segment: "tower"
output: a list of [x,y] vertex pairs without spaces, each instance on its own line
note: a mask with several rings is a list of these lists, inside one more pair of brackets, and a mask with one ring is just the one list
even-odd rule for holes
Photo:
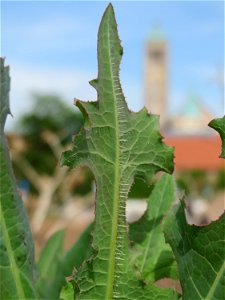
[[159,28],[155,28],[150,37],[147,43],[145,59],[145,87],[146,107],[148,111],[154,114],[160,115],[160,123],[161,127],[165,126],[166,119],[167,99],[168,69],[168,46]]

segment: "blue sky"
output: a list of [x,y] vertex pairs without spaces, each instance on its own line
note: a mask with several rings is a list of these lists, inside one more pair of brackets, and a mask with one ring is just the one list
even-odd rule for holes
[[[96,100],[96,92],[87,82],[97,76],[97,33],[100,20],[108,2],[98,1],[63,1],[2,1],[1,48],[1,56],[6,57],[6,63],[10,65],[12,78],[11,89],[11,109],[15,119],[8,122],[8,129],[23,112],[29,110],[31,103],[31,93],[37,91],[44,93],[54,93],[62,96],[71,106],[74,97],[86,100]],[[169,110],[173,114],[179,111],[187,100],[189,92],[195,93],[216,116],[223,115],[222,92],[217,82],[219,75],[224,69],[224,3],[219,1],[116,1],[113,4],[115,10],[119,32],[124,51],[121,67],[121,81],[128,104],[131,109],[136,111],[144,105],[144,73],[143,69],[145,44],[151,30],[156,24],[160,25],[168,41],[170,50],[169,83]]]

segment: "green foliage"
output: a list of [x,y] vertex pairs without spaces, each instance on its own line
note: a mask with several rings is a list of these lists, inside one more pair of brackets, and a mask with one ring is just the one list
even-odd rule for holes
[[17,125],[17,131],[18,131],[25,136],[32,138],[35,140],[40,137],[42,132],[48,130],[57,134],[67,140],[71,138],[71,135],[77,133],[82,125],[83,121],[82,115],[79,111],[75,111],[63,101],[63,99],[58,96],[54,95],[49,95],[33,94],[33,106],[30,112],[27,113],[22,116]]
[[0,57],[0,105],[1,109],[0,118],[0,168],[1,172],[0,177],[0,233],[0,276],[1,280],[0,289],[0,299],[17,299],[34,298],[35,296],[34,285],[34,248],[29,225],[22,201],[18,193],[15,180],[12,169],[9,156],[8,149],[4,133],[4,127],[7,116],[10,112],[9,103],[9,91],[10,87],[9,68],[4,66],[4,60]]
[[139,175],[146,178],[150,177],[160,170],[172,173],[173,167],[173,151],[162,143],[158,128],[158,117],[149,115],[145,108],[137,113],[129,112],[122,91],[119,79],[119,67],[122,54],[113,8],[109,5],[102,19],[98,35],[98,79],[91,81],[91,85],[98,91],[98,102],[88,102],[77,101],[76,105],[80,108],[84,116],[84,127],[74,139],[74,148],[64,154],[63,163],[71,167],[76,167],[80,165],[88,165],[95,177],[97,187],[96,202],[96,216],[93,237],[93,257],[84,264],[78,271],[75,277],[79,299],[150,299],[171,299],[175,296],[172,290],[159,289],[150,282],[147,286],[139,279],[130,263],[130,255],[125,214],[127,196],[135,175]]
[[[51,132],[57,135],[60,143],[64,145],[70,141],[73,134],[76,134],[79,130],[83,123],[83,119],[81,113],[76,111],[66,105],[60,97],[52,95],[45,95],[33,94],[33,100],[34,102],[31,111],[23,115],[16,125],[16,131],[20,133],[26,143],[26,147],[22,155],[26,158],[26,159],[39,174],[52,174],[58,162],[52,151],[50,146],[43,137],[46,132]],[[21,174],[21,170],[16,167],[17,178],[26,178],[26,174]]]
[[224,190],[225,188],[225,170],[220,170],[218,173],[218,177],[215,188],[218,190]]
[[177,175],[177,180],[176,182],[179,189],[180,187],[180,190],[184,190],[186,195],[194,196],[192,195],[194,194],[202,194],[205,188],[209,183],[208,184],[209,178],[208,180],[206,172],[200,170],[193,170],[191,171],[187,171]]

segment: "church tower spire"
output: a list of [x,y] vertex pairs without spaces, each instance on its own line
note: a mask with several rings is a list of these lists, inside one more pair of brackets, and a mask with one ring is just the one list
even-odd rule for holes
[[145,87],[146,107],[149,112],[160,115],[160,123],[161,127],[165,126],[167,110],[167,101],[168,69],[168,45],[159,27],[156,27],[152,33],[151,33],[147,43],[145,59]]

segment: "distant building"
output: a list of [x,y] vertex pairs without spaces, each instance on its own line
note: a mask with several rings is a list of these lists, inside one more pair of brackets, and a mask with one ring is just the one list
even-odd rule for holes
[[145,87],[146,103],[146,107],[148,111],[154,114],[160,114],[160,118],[161,126],[164,127],[167,117],[167,101],[168,93],[167,89],[168,83],[168,44],[164,38],[162,33],[159,28],[156,28],[149,37],[148,42],[146,46],[145,69]]
[[167,126],[166,126],[168,134],[178,135],[193,136],[211,136],[216,134],[215,131],[208,127],[208,123],[215,117],[210,113],[197,96],[193,92],[186,97],[186,101],[184,105],[177,115],[173,117],[167,116]]
[[172,136],[166,136],[164,142],[169,146],[175,147],[174,151],[175,157],[175,170],[179,172],[197,170],[201,170],[207,172],[213,172],[224,169],[225,165],[224,159],[220,159],[219,156],[221,152],[221,141],[220,137],[215,135],[211,136],[190,136],[186,135],[176,136],[170,135]]
[[218,157],[221,151],[221,142],[219,137],[214,130],[208,127],[208,124],[214,117],[194,93],[189,94],[186,102],[182,110],[175,116],[170,116],[167,109],[168,105],[168,65],[169,59],[168,48],[168,44],[159,28],[156,28],[151,34],[146,45],[145,62],[145,85],[146,107],[150,113],[156,114],[160,115],[160,126],[164,136],[166,144],[175,147],[175,167],[176,171],[185,171],[193,170],[214,171],[224,168],[224,161]]

